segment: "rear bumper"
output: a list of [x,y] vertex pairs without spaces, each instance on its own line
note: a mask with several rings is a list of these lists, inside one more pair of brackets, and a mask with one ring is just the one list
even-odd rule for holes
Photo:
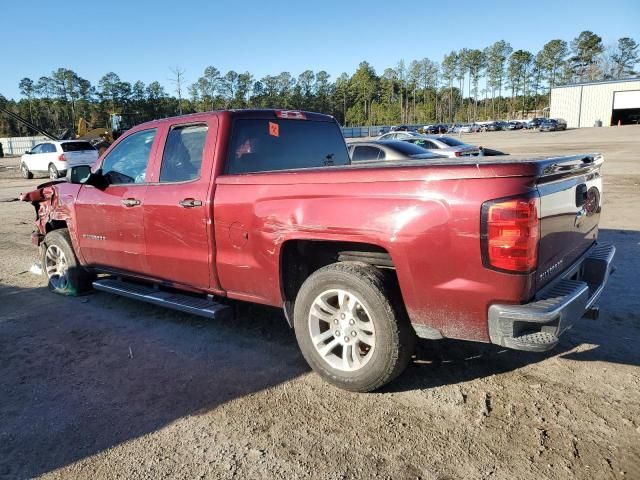
[[595,304],[602,292],[613,269],[612,263],[616,252],[614,245],[598,243],[589,250],[558,279],[537,293],[533,301],[523,305],[494,304],[489,307],[488,314],[489,335],[492,343],[513,349],[531,351],[545,351],[554,347],[558,342],[558,337],[565,331],[573,326],[576,321],[587,314],[597,314]]

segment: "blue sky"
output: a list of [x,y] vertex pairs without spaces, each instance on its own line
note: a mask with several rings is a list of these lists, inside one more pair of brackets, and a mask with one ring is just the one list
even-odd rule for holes
[[126,82],[159,80],[169,92],[172,88],[169,67],[178,65],[184,69],[187,83],[195,81],[209,64],[221,70],[251,71],[257,78],[287,70],[295,76],[307,69],[326,70],[335,79],[342,71],[352,74],[361,60],[368,60],[379,73],[403,59],[407,62],[425,57],[440,61],[445,53],[462,47],[482,48],[504,38],[516,49],[538,50],[550,39],[559,38],[569,41],[583,30],[591,30],[603,37],[605,44],[615,43],[619,37],[630,36],[640,43],[640,0],[588,1],[547,0],[386,2],[370,0],[361,2],[328,0],[314,1],[245,0],[224,2],[187,0],[180,2],[110,0],[105,2],[35,0],[30,2],[6,0],[0,9],[3,24],[0,33],[0,93],[9,98],[19,98],[18,82],[25,76],[35,80],[59,67],[70,68],[94,84],[107,72],[114,71]]

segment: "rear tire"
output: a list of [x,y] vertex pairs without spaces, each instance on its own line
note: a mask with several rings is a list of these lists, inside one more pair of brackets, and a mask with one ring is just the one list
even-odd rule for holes
[[29,170],[27,166],[23,161],[20,168],[21,170],[22,177],[26,179],[32,179],[33,177],[33,173],[30,171]]
[[91,289],[94,275],[81,266],[74,252],[69,233],[67,229],[59,229],[49,232],[46,236],[42,245],[42,266],[43,270],[47,276],[49,289],[53,292],[58,294],[70,296],[76,296]]
[[376,390],[396,378],[408,366],[415,344],[415,334],[400,302],[399,294],[378,268],[355,262],[342,262],[329,265],[314,272],[303,284],[297,296],[294,311],[294,324],[297,340],[303,355],[312,369],[327,381],[340,388],[351,391],[366,392]]
[[54,164],[50,164],[48,168],[49,176],[50,179],[55,180],[59,178],[59,174],[58,170]]

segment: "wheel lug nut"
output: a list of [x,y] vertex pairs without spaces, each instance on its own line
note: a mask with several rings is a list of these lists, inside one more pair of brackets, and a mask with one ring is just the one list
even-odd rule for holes
[[351,332],[352,337],[356,337],[357,335],[358,334],[354,331]]
[[338,324],[339,320],[338,322],[338,319],[334,319],[334,324]]
[[349,337],[345,336],[344,339],[345,342],[349,342]]
[[341,314],[341,319],[345,319],[345,314],[343,314],[345,313]]
[[355,323],[355,322],[352,318],[349,322],[350,325],[354,325]]
[[338,330],[335,331],[335,336],[338,337],[340,336],[340,331]]

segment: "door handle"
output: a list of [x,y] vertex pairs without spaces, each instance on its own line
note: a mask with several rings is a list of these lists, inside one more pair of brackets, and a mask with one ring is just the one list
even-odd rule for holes
[[125,207],[131,207],[136,206],[141,204],[140,200],[139,200],[132,198],[128,198],[126,199],[122,199],[121,202]]
[[190,198],[188,198],[178,202],[182,207],[187,208],[191,208],[195,207],[202,206],[202,201]]

